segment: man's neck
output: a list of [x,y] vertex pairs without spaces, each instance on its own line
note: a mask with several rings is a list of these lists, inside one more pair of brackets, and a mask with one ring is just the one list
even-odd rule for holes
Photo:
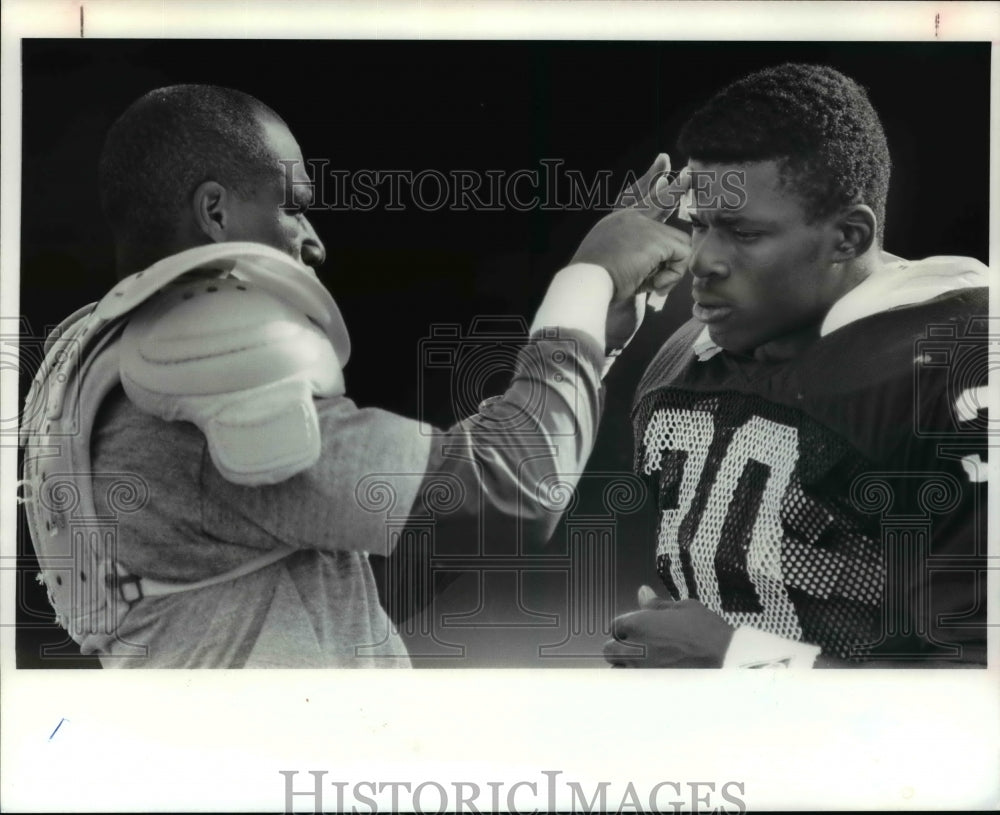
[[119,280],[136,272],[144,270],[151,266],[158,261],[182,251],[204,243],[190,240],[177,239],[157,244],[133,241],[119,241],[116,245],[116,274]]
[[777,338],[757,347],[751,354],[756,361],[766,363],[777,363],[792,359],[818,340],[820,336],[820,324],[817,323]]
[[[786,361],[796,356],[820,338],[820,331],[826,315],[824,312],[816,322],[763,344],[755,349],[752,353],[753,358],[759,362],[772,363]],[[852,261],[844,276],[845,284],[831,307],[841,298],[883,268],[879,249],[873,247],[867,254]]]

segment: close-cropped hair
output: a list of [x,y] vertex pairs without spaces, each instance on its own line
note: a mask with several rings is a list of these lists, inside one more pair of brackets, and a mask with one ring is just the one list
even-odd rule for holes
[[772,160],[778,161],[782,182],[800,196],[810,219],[826,217],[851,204],[866,204],[876,213],[878,245],[882,245],[891,162],[883,126],[862,85],[826,65],[786,64],[752,73],[721,90],[691,116],[682,129],[677,143],[682,153],[690,158],[709,163],[749,163]]
[[199,185],[212,179],[241,195],[249,195],[262,180],[282,171],[266,143],[260,118],[283,121],[273,110],[252,96],[236,90],[216,86],[191,84],[165,87],[150,91],[132,104],[109,129],[99,163],[99,189],[103,211],[117,239],[156,242],[173,233],[179,217]]

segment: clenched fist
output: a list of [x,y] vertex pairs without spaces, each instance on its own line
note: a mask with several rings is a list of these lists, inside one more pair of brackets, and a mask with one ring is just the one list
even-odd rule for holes
[[661,153],[642,177],[622,192],[614,211],[597,222],[581,242],[568,267],[556,275],[536,316],[533,329],[548,325],[575,327],[585,331],[604,343],[606,352],[613,354],[625,346],[637,330],[645,313],[647,293],[653,292],[664,298],[686,271],[691,250],[689,235],[664,223],[679,205],[690,184],[690,177],[685,168],[671,181],[669,156]]
[[607,271],[613,282],[613,299],[606,316],[606,338],[608,351],[624,348],[635,334],[644,317],[648,291],[664,299],[685,272],[690,254],[690,239],[687,234],[664,223],[679,205],[690,184],[690,175],[684,168],[672,182],[669,178],[670,160],[666,154],[660,154],[642,177],[620,194],[615,211],[598,222],[584,238],[572,260],[597,264]]
[[604,657],[613,667],[648,668],[706,668],[719,667],[723,664],[734,630],[724,619],[695,600],[674,601],[656,597],[648,587],[644,587],[646,595],[640,590],[640,609],[617,617],[613,622],[613,638],[604,645]]
[[651,291],[663,293],[674,285],[685,273],[690,252],[690,237],[683,232],[654,220],[641,208],[629,208],[613,212],[601,219],[584,238],[571,261],[595,264],[607,270],[614,284],[614,303],[630,300],[640,293]]

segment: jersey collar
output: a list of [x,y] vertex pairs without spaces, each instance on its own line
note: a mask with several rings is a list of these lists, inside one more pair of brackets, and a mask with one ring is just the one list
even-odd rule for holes
[[[893,308],[920,303],[954,290],[988,285],[988,267],[973,258],[957,256],[937,256],[918,261],[909,261],[886,252],[881,252],[882,268],[846,294],[831,307],[820,329],[821,337],[864,318]],[[693,342],[692,349],[698,361],[707,361],[724,349],[712,342],[707,325]]]

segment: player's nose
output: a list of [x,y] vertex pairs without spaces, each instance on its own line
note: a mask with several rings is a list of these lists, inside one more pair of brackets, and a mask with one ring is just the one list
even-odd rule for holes
[[688,263],[693,276],[697,278],[705,278],[710,276],[725,277],[729,276],[729,266],[723,250],[718,239],[713,236],[709,230],[708,234],[703,235],[698,239],[692,241],[692,250]]

